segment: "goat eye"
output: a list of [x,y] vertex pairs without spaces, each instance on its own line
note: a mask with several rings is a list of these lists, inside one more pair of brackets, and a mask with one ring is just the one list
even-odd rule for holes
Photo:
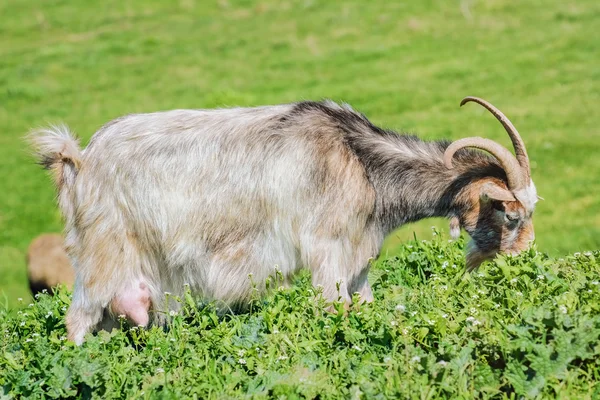
[[512,222],[516,221],[520,218],[519,217],[517,214],[512,214],[506,213],[508,214],[505,214],[507,219]]

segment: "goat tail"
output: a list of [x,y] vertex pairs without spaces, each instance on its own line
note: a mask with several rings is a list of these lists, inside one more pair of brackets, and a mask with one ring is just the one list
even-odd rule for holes
[[79,146],[79,140],[70,130],[66,125],[52,125],[47,128],[42,128],[32,131],[26,138],[35,152],[39,164],[51,172],[57,189],[59,207],[68,224],[73,223],[75,206],[73,192],[75,180],[82,163],[83,154]]

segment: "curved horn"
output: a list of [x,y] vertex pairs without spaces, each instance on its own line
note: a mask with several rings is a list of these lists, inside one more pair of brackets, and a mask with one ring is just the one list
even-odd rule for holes
[[524,180],[522,169],[517,160],[509,150],[492,140],[479,137],[471,137],[458,140],[449,145],[444,154],[444,163],[448,169],[453,169],[452,160],[455,153],[460,149],[467,147],[472,147],[487,151],[497,158],[505,171],[507,176],[508,184],[510,190],[517,190],[523,188],[529,182]]
[[531,174],[529,158],[526,149],[525,145],[520,135],[517,130],[508,118],[498,109],[490,103],[482,99],[472,96],[468,96],[463,99],[460,104],[461,107],[468,102],[472,101],[481,105],[493,114],[501,123],[503,125],[511,140],[515,151],[516,158],[523,171],[525,178],[525,183],[529,183]]

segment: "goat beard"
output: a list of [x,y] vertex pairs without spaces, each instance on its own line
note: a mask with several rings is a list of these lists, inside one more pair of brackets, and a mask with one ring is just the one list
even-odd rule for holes
[[482,251],[472,239],[467,245],[466,256],[466,267],[467,271],[472,271],[479,267],[484,261],[491,259],[497,254],[497,251]]

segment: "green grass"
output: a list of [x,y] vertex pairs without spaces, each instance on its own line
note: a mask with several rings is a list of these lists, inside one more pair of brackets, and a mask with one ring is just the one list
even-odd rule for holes
[[[382,126],[417,133],[426,138],[458,138],[477,134],[509,144],[506,135],[494,118],[473,104],[459,110],[458,101],[467,94],[485,97],[500,107],[513,121],[525,138],[533,164],[533,176],[544,201],[534,215],[539,249],[554,255],[600,248],[600,160],[597,156],[600,94],[600,46],[595,38],[600,21],[600,3],[592,0],[558,0],[519,2],[504,0],[476,1],[418,1],[408,2],[348,0],[343,2],[289,1],[263,1],[171,2],[151,0],[128,2],[110,0],[94,5],[88,2],[4,0],[0,5],[0,194],[0,289],[11,299],[27,296],[24,255],[28,243],[38,234],[63,229],[50,181],[33,163],[21,138],[29,129],[51,122],[65,121],[87,142],[94,131],[110,119],[129,113],[171,109],[270,104],[309,99],[331,98],[348,102]],[[387,241],[392,248],[416,232],[428,238],[428,222],[409,227]]]
[[248,313],[219,317],[213,306],[196,303],[188,294],[181,299],[185,308],[172,317],[168,329],[127,329],[90,335],[80,348],[65,340],[64,311],[71,299],[64,291],[54,298],[45,295],[12,316],[0,306],[0,396],[36,398],[76,397],[115,398],[261,398],[414,398],[425,399],[452,398],[542,398],[591,399],[600,396],[600,284],[600,252],[587,252],[557,260],[532,250],[517,257],[501,257],[472,274],[464,274],[462,242],[449,244],[445,238],[437,237],[431,242],[415,241],[396,249],[397,256],[376,262],[371,274],[376,300],[374,304],[356,306],[346,315],[325,313],[307,275],[302,275],[293,289],[280,289],[263,299],[254,300]]

